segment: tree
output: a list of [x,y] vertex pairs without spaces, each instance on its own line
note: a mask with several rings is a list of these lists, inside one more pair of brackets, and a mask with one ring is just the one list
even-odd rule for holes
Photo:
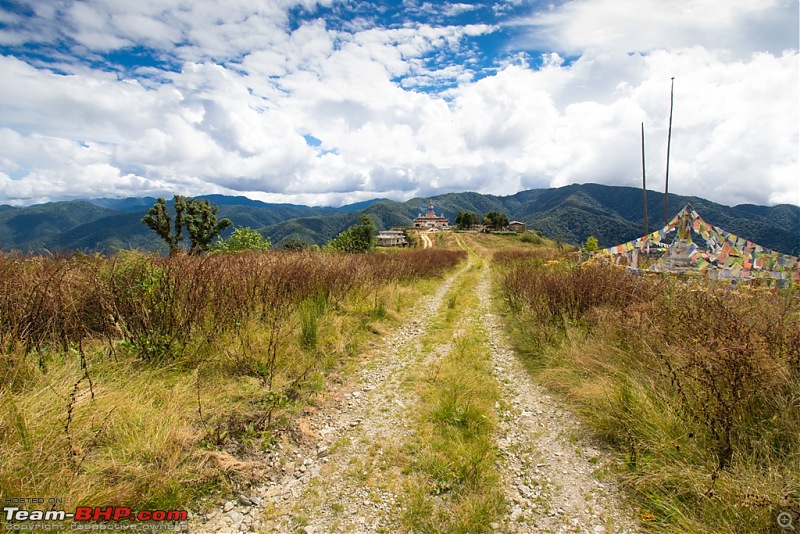
[[187,230],[191,242],[190,253],[196,254],[207,250],[212,240],[233,223],[227,217],[217,221],[218,206],[210,206],[209,200],[196,200],[191,197],[184,197],[180,195],[174,195],[173,206],[175,213],[174,227],[164,198],[158,198],[156,202],[141,221],[156,232],[167,244],[171,255],[179,252],[184,228]]
[[213,253],[228,252],[236,252],[250,250],[264,251],[269,249],[271,245],[271,240],[267,237],[263,237],[259,232],[248,227],[237,227],[227,239],[222,239],[210,245],[209,251]]
[[584,250],[588,252],[593,252],[598,250],[598,239],[594,236],[589,236],[586,240],[584,246]]
[[187,203],[186,214],[184,217],[184,222],[191,241],[190,253],[195,254],[207,251],[213,239],[219,236],[221,232],[232,225],[231,219],[223,218],[218,220],[217,215],[219,207],[215,205],[213,207],[208,200],[196,200],[189,198]]
[[344,252],[364,253],[374,250],[376,243],[375,233],[376,229],[375,224],[368,215],[361,216],[358,224],[352,226],[339,234],[328,242],[325,248],[329,250]]
[[476,213],[465,210],[460,210],[455,220],[457,224],[458,229],[462,230],[470,227],[479,223],[479,219]]
[[164,198],[159,197],[153,207],[152,206],[141,222],[155,231],[167,244],[171,255],[179,252],[179,245],[183,238],[182,232],[183,228],[182,219],[182,212],[185,207],[185,203],[182,197],[176,195],[174,205],[176,213],[174,233],[171,224],[171,218],[167,209],[166,202]]
[[498,211],[492,211],[488,212],[484,215],[483,220],[484,225],[495,230],[500,230],[508,226],[509,220],[506,214],[497,212]]

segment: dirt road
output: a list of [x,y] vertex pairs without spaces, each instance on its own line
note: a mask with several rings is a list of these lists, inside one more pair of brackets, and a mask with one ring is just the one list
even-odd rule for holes
[[423,242],[423,248],[431,248],[433,245],[428,232],[420,232],[420,236]]
[[[392,457],[414,434],[413,418],[419,398],[413,386],[431,362],[450,349],[445,345],[424,342],[432,332],[432,322],[424,320],[446,306],[445,295],[469,270],[479,268],[486,261],[473,255],[468,264],[442,282],[434,294],[420,303],[416,317],[405,322],[369,354],[363,367],[351,380],[332,391],[326,402],[297,422],[294,442],[283,442],[273,458],[275,472],[261,485],[194,522],[193,532],[303,532],[307,534],[329,532],[402,532],[403,486],[406,474]],[[480,306],[461,309],[454,319],[455,330],[481,329],[503,399],[496,407],[498,423],[495,439],[500,455],[496,464],[506,501],[506,514],[490,526],[494,532],[636,532],[635,523],[606,471],[610,458],[591,441],[575,417],[533,382],[504,338],[502,320],[492,307],[491,269],[483,268],[474,291]]]

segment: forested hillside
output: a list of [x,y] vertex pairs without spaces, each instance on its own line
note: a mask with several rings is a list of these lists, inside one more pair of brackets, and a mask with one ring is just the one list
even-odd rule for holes
[[[634,239],[645,234],[641,189],[580,183],[559,188],[530,190],[507,196],[486,195],[473,192],[450,193],[429,198],[416,198],[402,203],[389,200],[376,200],[335,208],[263,203],[242,197],[215,195],[204,197],[219,206],[219,216],[231,218],[235,226],[250,227],[269,237],[276,246],[291,239],[322,244],[351,225],[362,215],[371,215],[380,230],[410,224],[413,218],[427,210],[428,202],[432,199],[437,214],[443,214],[453,223],[459,211],[466,210],[480,215],[493,210],[508,214],[509,219],[525,222],[529,228],[566,243],[579,244],[591,235],[597,236],[600,246],[608,246]],[[161,243],[140,221],[155,199],[105,199],[86,201],[58,202],[22,208],[0,206],[0,247],[4,250],[40,251],[81,250],[106,252],[128,248],[157,249]],[[670,194],[669,199],[669,218],[689,202],[706,221],[769,248],[788,254],[797,254],[800,249],[800,207],[790,205],[766,206],[746,205],[728,207],[697,197],[688,197]],[[662,192],[648,191],[649,231],[664,227],[664,198]]]

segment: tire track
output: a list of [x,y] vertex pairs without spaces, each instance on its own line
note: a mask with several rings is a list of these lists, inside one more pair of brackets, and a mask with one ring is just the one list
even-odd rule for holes
[[561,406],[537,384],[533,381],[503,337],[501,319],[491,311],[491,281],[488,272],[484,272],[478,290],[484,322],[488,330],[491,352],[495,363],[494,374],[502,388],[504,403],[498,407],[499,419],[497,442],[502,460],[499,466],[508,506],[508,515],[495,525],[496,531],[520,533],[553,532],[630,533],[638,530],[613,483],[601,481],[611,460],[609,455],[587,438],[585,430],[575,416]]

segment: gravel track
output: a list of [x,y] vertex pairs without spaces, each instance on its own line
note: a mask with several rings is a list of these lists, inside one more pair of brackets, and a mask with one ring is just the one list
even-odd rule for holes
[[629,510],[623,506],[621,496],[612,482],[601,482],[611,461],[610,455],[591,442],[577,419],[533,381],[505,339],[500,318],[491,312],[491,285],[488,273],[484,273],[478,291],[485,325],[488,329],[490,347],[495,366],[493,373],[502,387],[503,406],[498,406],[499,418],[497,444],[501,452],[502,463],[499,467],[510,512],[496,527],[496,531],[520,533],[541,532],[638,532]]
[[[362,533],[402,531],[399,520],[403,505],[401,484],[404,476],[390,456],[413,436],[413,412],[419,398],[406,382],[450,349],[441,345],[424,354],[420,347],[430,325],[418,316],[403,323],[377,348],[367,355],[362,369],[346,383],[333,387],[324,401],[294,424],[291,440],[286,440],[272,453],[263,478],[264,483],[227,502],[221,508],[194,518],[189,531],[228,534],[249,532]],[[503,401],[498,404],[498,426],[496,440],[500,458],[498,465],[507,501],[508,514],[492,526],[495,532],[588,532],[593,533],[638,531],[613,482],[606,482],[610,456],[586,437],[586,433],[574,416],[533,382],[504,338],[501,318],[492,312],[490,269],[483,268],[478,290],[480,307],[462,314],[454,332],[468,328],[485,329],[494,365],[493,373],[501,387]],[[471,263],[445,280],[433,295],[419,301],[420,317],[435,316],[452,284],[470,267]]]

